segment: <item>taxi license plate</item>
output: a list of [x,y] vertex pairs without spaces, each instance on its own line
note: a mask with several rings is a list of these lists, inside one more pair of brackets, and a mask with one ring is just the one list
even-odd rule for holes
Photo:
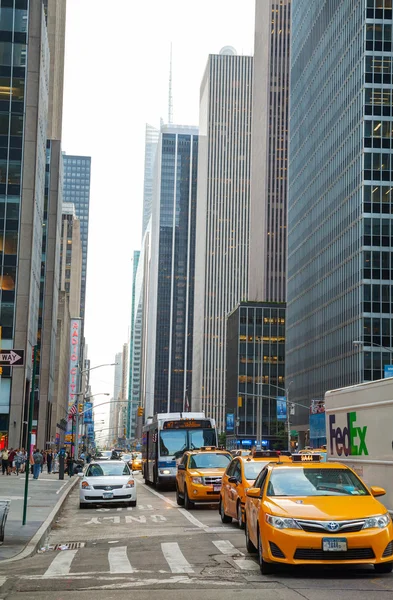
[[107,492],[103,492],[103,498],[106,499],[112,499],[113,497],[113,491],[109,491]]
[[323,538],[322,543],[323,541],[323,551],[339,551],[337,552],[347,551],[347,539],[345,538]]
[[221,490],[221,485],[213,485],[213,492],[220,492]]

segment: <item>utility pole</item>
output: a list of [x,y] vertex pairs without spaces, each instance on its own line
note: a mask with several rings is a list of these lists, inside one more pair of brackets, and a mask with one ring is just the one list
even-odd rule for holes
[[37,355],[37,345],[35,345],[33,349],[33,360],[32,373],[30,395],[29,415],[28,420],[28,427],[27,450],[27,457],[25,475],[25,484],[24,495],[23,512],[22,525],[26,525],[27,506],[29,479],[30,455],[31,448],[32,426],[34,408],[35,386],[36,369]]

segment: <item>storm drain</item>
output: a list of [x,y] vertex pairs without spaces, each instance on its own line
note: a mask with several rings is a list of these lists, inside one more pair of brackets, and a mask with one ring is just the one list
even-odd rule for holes
[[83,548],[85,547],[85,542],[69,542],[67,543],[59,543],[53,546],[53,551],[60,550],[73,550]]

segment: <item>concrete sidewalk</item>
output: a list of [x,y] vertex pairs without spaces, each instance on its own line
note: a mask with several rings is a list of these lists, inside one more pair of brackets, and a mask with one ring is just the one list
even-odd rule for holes
[[49,474],[45,470],[40,475],[35,481],[30,473],[29,481],[26,525],[22,525],[25,482],[25,475],[0,476],[0,500],[9,499],[11,503],[5,528],[4,542],[0,547],[0,562],[9,559],[16,557],[21,554],[20,558],[28,556],[38,549],[44,540],[71,489],[76,485],[79,478],[75,475],[70,479],[66,474],[64,480],[59,480],[58,474]]

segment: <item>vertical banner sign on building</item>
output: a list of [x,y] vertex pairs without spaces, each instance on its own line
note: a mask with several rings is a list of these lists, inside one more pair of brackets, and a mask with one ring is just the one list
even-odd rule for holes
[[226,418],[226,431],[229,432],[233,432],[234,430],[234,413],[227,413]]
[[285,421],[287,417],[287,406],[286,397],[284,396],[280,396],[276,398],[276,400],[277,420],[280,421]]
[[92,410],[93,406],[91,402],[86,402],[84,406],[84,411],[85,409],[84,416],[84,422],[85,424],[89,424],[93,423],[93,414]]
[[[71,319],[70,336],[70,358],[68,392],[68,411],[70,411],[71,406],[74,404],[77,397],[78,387],[78,375],[79,369],[78,367],[80,359],[80,346],[81,324],[81,319]],[[68,431],[72,432],[72,419],[68,423]]]

